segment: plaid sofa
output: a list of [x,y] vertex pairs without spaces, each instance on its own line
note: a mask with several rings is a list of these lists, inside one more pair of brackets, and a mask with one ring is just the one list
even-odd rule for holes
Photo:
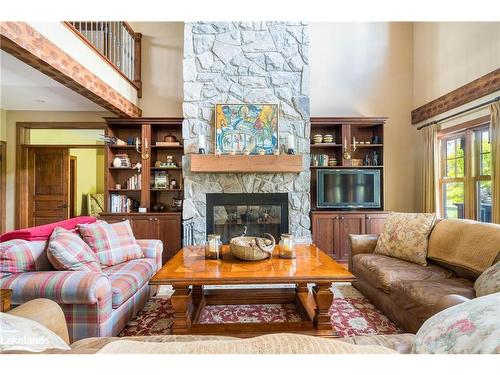
[[53,268],[47,258],[47,241],[10,240],[0,244],[0,252],[9,247],[16,251],[16,259],[27,272],[9,273],[0,273],[0,288],[13,289],[12,304],[18,305],[36,298],[46,298],[57,302],[63,309],[68,327],[70,340],[74,341],[89,337],[98,337],[115,336],[125,327],[126,323],[140,311],[147,301],[158,290],[148,284],[149,280],[161,266],[163,245],[160,240],[136,240],[144,253],[144,258],[131,260],[117,265],[105,268],[100,272],[58,271]]

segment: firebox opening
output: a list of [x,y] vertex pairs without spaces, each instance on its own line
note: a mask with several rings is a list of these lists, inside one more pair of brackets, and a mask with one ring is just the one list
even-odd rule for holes
[[219,234],[223,243],[228,244],[231,238],[241,235],[246,227],[246,235],[251,236],[261,236],[265,233],[271,234],[278,243],[281,234],[288,232],[288,193],[213,193],[206,195],[206,234]]

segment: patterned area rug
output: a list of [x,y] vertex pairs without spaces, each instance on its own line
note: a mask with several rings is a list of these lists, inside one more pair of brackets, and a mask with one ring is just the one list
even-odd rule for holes
[[[344,284],[337,284],[332,287],[335,297],[330,310],[332,327],[338,332],[341,337],[364,335],[401,333],[402,331],[352,286]],[[247,323],[300,321],[300,316],[294,304],[263,304],[259,305],[227,305],[207,306],[203,311],[200,318],[201,322],[206,324],[225,323]],[[152,298],[133,320],[131,320],[119,336],[130,336],[171,334],[173,312],[170,301],[171,290],[161,289],[159,295]]]

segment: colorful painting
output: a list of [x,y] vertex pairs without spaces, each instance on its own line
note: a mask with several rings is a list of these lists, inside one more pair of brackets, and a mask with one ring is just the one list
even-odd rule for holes
[[278,149],[278,104],[216,104],[215,131],[216,151],[222,154],[227,154],[233,151],[237,154],[242,154],[244,150],[248,150],[250,154],[259,154],[262,150],[267,154],[272,154],[274,150]]

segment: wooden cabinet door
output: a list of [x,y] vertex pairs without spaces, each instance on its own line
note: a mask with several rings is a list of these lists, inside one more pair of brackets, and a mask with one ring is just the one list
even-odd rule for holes
[[336,238],[336,243],[335,247],[338,254],[336,260],[343,262],[347,262],[349,259],[349,253],[348,234],[365,234],[365,215],[361,214],[341,213],[337,221]]
[[317,247],[336,259],[335,248],[335,236],[334,234],[335,230],[336,214],[316,214],[312,213],[312,236],[313,242]]
[[380,234],[382,233],[386,218],[387,218],[388,214],[383,213],[383,214],[376,213],[374,214],[367,214],[366,217],[366,234]]
[[154,220],[156,218],[149,216],[143,216],[139,217],[135,217],[131,218],[131,225],[134,235],[136,239],[158,239],[158,232],[156,224]]
[[160,216],[154,218],[158,232],[158,237],[163,243],[163,250],[162,259],[164,263],[175,255],[182,247],[181,240],[182,235],[181,218],[180,214],[173,216]]

